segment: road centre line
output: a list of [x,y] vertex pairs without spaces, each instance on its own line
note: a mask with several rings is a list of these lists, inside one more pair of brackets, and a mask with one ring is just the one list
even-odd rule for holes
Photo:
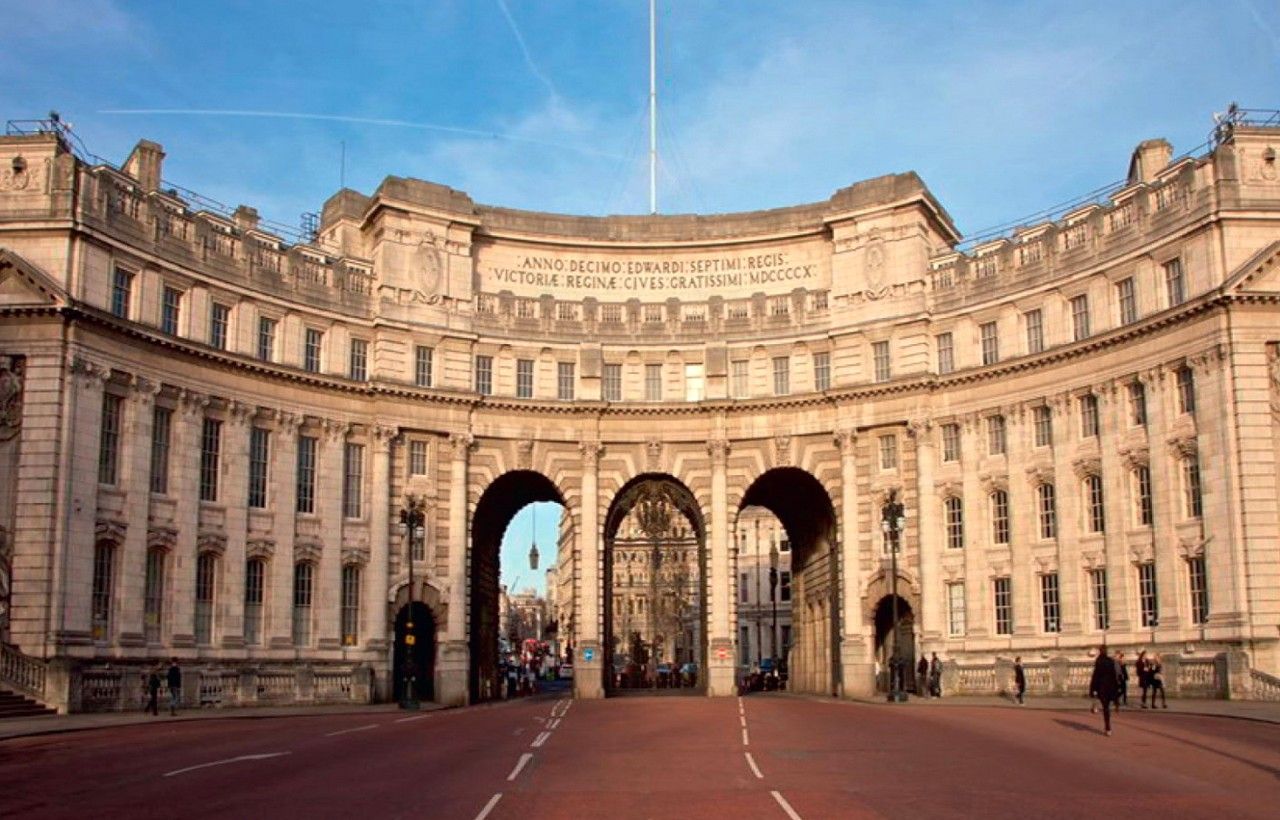
[[744,752],[746,759],[754,775],[759,779],[763,779],[763,775],[753,758],[752,754],[749,752]]
[[546,725],[546,729],[553,730],[559,726],[560,720],[559,718],[550,720]]
[[523,769],[533,757],[533,754],[528,752],[522,754],[518,762],[509,775],[507,779],[510,782],[515,780]]
[[423,714],[397,719],[394,723],[401,723],[415,721],[419,720],[424,719],[430,716],[429,714]]
[[475,820],[484,820],[496,805],[502,796],[502,793],[496,793],[488,802],[476,817]]
[[741,726],[745,729],[747,725],[745,715],[740,715],[740,720]]
[[211,767],[244,761],[262,760],[291,754],[288,750],[283,752],[267,753],[241,756],[195,765],[164,773],[162,777],[169,777],[196,770]]
[[354,732],[364,731],[370,729],[377,728],[377,724],[369,724],[363,726],[346,729],[328,733],[324,736],[328,737],[332,737]]
[[774,790],[771,794],[786,813],[791,820],[803,820],[778,791]]
[[551,732],[545,732],[540,733],[531,744],[531,747],[541,747],[551,735]]
[[749,737],[747,729],[743,727],[742,734],[743,746],[749,746]]

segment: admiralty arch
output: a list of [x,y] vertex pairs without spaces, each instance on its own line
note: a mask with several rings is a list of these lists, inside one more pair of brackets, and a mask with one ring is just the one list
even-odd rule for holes
[[[164,179],[162,146],[143,139],[119,167],[81,151],[58,121],[12,124],[0,142],[0,554],[3,558],[3,681],[63,710],[122,708],[146,665],[177,656],[197,680],[202,704],[390,699],[402,665],[416,661],[420,694],[450,705],[491,698],[497,661],[498,547],[512,515],[532,501],[556,501],[566,510],[557,565],[576,697],[602,697],[612,689],[608,574],[624,520],[678,522],[697,593],[684,648],[704,671],[696,691],[722,697],[738,687],[740,511],[761,506],[782,522],[791,553],[789,688],[852,699],[874,695],[890,637],[884,615],[896,589],[900,644],[943,659],[950,691],[999,691],[1014,655],[1027,659],[1033,689],[1076,689],[1098,644],[1161,652],[1176,690],[1233,697],[1280,697],[1280,174],[1280,121],[1273,112],[1236,112],[1189,156],[1154,138],[1115,160],[1119,183],[1048,218],[987,238],[966,239],[919,177],[907,172],[855,183],[819,203],[719,215],[579,217],[478,205],[465,193],[416,179],[387,177],[373,193],[338,190],[307,233],[291,237],[247,207],[224,208]],[[901,532],[883,525],[887,505],[902,503]]]

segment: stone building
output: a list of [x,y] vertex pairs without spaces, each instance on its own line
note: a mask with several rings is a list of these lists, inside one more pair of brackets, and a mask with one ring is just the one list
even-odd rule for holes
[[[342,189],[326,202],[315,234],[290,239],[243,205],[232,212],[164,181],[162,147],[142,140],[119,169],[77,152],[58,122],[13,127],[0,141],[0,532],[10,596],[4,628],[6,680],[64,708],[110,708],[121,669],[175,654],[199,674],[202,702],[388,697],[411,663],[421,692],[447,704],[489,697],[498,662],[498,547],[510,517],[531,501],[557,501],[567,510],[556,607],[568,607],[578,697],[609,691],[608,572],[631,514],[658,499],[685,528],[700,596],[695,648],[708,695],[733,693],[744,619],[735,597],[745,558],[733,540],[739,511],[762,506],[779,519],[790,547],[790,685],[803,692],[868,695],[891,587],[880,511],[892,492],[907,508],[896,584],[915,647],[976,668],[1015,655],[1081,662],[1096,643],[1156,647],[1213,677],[1227,656],[1233,695],[1280,672],[1279,429],[1280,125],[1239,111],[1217,129],[1207,154],[1176,158],[1162,139],[1138,146],[1125,181],[1047,221],[983,241],[964,242],[946,211],[912,172],[859,182],[815,204],[720,216],[576,217],[477,205],[462,191],[391,176],[369,195]],[[402,535],[398,514],[409,503],[426,515],[422,540]]]

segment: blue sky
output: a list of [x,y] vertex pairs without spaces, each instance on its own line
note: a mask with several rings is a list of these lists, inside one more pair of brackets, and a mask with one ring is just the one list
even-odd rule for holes
[[[121,0],[0,0],[6,33],[0,55],[0,113],[7,119],[40,117],[57,108],[93,152],[119,163],[142,136],[166,146],[166,179],[232,206],[252,204],[268,219],[294,225],[339,188],[344,142],[346,185],[370,193],[386,175],[419,177],[454,186],[485,204],[582,214],[647,213],[647,0],[444,0],[433,2],[152,2]],[[1197,2],[856,2],[852,0],[659,0],[660,212],[709,213],[776,207],[825,199],[840,187],[885,173],[917,170],[966,235],[1019,219],[1124,177],[1131,149],[1142,139],[1165,136],[1180,154],[1205,142],[1213,114],[1234,100],[1247,107],[1280,107],[1280,5],[1272,0]],[[527,580],[528,521],[512,526],[506,580]],[[251,112],[256,115],[107,113],[142,110]],[[550,546],[557,515],[539,515]]]

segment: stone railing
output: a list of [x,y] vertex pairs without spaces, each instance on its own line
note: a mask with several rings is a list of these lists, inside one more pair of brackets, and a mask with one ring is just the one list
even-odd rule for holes
[[[182,705],[186,707],[244,707],[264,705],[307,705],[372,702],[374,693],[373,670],[367,666],[346,664],[285,666],[205,666],[187,665],[183,667]],[[68,680],[67,712],[100,712],[125,711],[143,708],[148,698],[145,683],[150,667],[143,665],[89,665],[73,671]],[[162,697],[167,700],[168,694],[162,685]]]
[[46,676],[46,665],[44,661],[25,655],[15,648],[0,643],[0,683],[43,701],[45,696]]
[[1280,678],[1255,669],[1250,671],[1251,685],[1251,696],[1253,700],[1274,701],[1280,701]]
[[[1280,700],[1280,678],[1250,669],[1244,653],[1232,652],[1209,657],[1182,657],[1174,653],[1161,656],[1165,686],[1169,695],[1196,698],[1216,698]],[[1057,657],[1046,660],[1023,663],[1028,695],[1057,696],[1086,696],[1092,674],[1093,661]],[[964,664],[952,661],[944,662],[943,693],[966,695],[1007,695],[1015,690],[1013,660],[999,657],[993,664]],[[1133,665],[1134,657],[1128,656],[1131,689],[1136,690],[1138,685]]]

